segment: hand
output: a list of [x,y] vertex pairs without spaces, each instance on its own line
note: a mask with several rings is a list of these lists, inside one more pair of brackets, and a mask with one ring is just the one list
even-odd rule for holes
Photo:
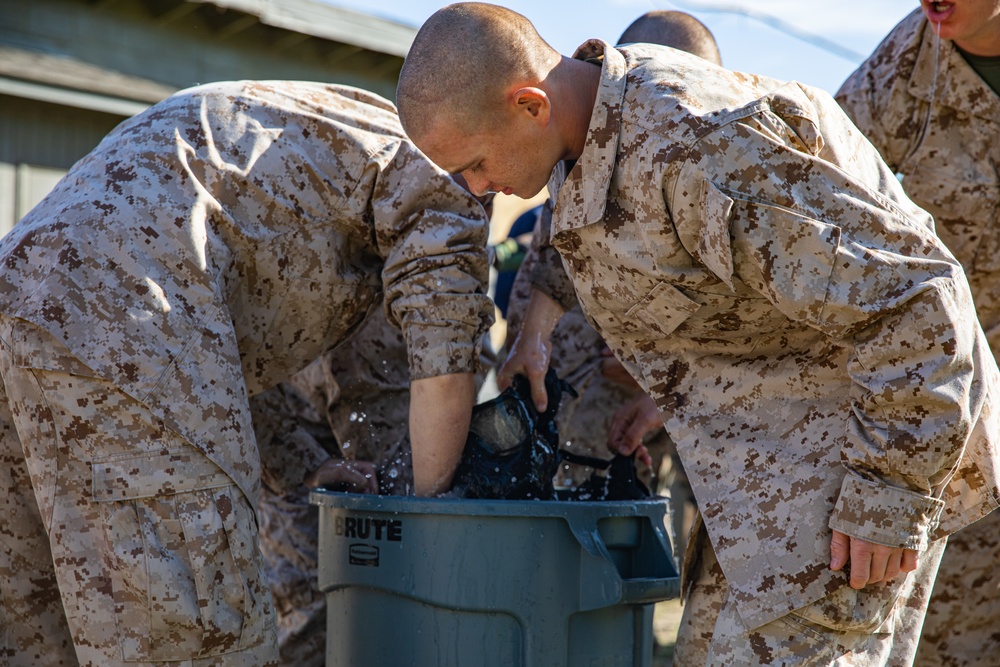
[[544,412],[547,407],[547,393],[544,382],[551,355],[551,334],[564,312],[561,305],[550,297],[537,289],[532,290],[520,330],[510,349],[507,357],[497,374],[497,385],[502,390],[508,388],[517,374],[524,375],[530,382],[532,399],[539,411]]
[[317,469],[306,476],[304,483],[309,489],[321,486],[335,490],[347,492],[378,494],[378,486],[376,466],[371,462],[339,459],[328,459]]
[[601,376],[608,380],[622,386],[639,390],[640,388],[638,384],[624,366],[614,355],[610,348],[604,347],[601,352],[602,359],[601,364]]
[[644,463],[647,467],[652,468],[653,464],[653,460],[646,445],[642,443],[635,451],[636,460]]
[[551,343],[539,333],[533,333],[523,329],[512,345],[504,362],[497,373],[497,386],[502,390],[510,386],[515,375],[524,375],[530,382],[532,399],[539,411],[544,412],[547,407],[547,391],[545,387],[545,376],[550,362],[551,350]]
[[888,582],[901,574],[903,575],[916,569],[918,562],[918,552],[911,549],[895,548],[877,544],[857,538],[853,538],[839,531],[833,531],[830,550],[831,554],[831,570],[839,571],[850,561],[850,586],[858,591],[867,585]]
[[658,408],[652,398],[645,394],[640,394],[617,410],[611,420],[608,433],[608,445],[610,449],[624,455],[628,455],[642,447],[645,436],[663,427]]

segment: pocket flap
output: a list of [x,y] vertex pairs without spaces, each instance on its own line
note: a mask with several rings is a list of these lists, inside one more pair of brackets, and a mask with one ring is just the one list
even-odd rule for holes
[[15,367],[61,372],[86,377],[99,377],[99,375],[70,351],[65,344],[56,338],[52,333],[41,326],[21,319],[12,319],[10,328],[7,332],[13,356],[12,361]]
[[129,454],[92,462],[93,498],[97,501],[116,501],[174,494],[196,490],[228,486],[234,484],[233,480],[218,466],[199,452],[192,450],[177,450],[155,453]]

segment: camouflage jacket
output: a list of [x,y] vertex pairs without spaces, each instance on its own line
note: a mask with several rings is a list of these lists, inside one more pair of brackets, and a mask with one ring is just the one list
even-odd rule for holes
[[578,299],[590,321],[656,401],[691,482],[713,544],[744,620],[752,629],[818,599],[845,581],[845,574],[829,570],[830,528],[881,544],[919,549],[997,507],[998,370],[980,330],[962,268],[933,232],[930,216],[907,199],[894,175],[828,94],[805,86],[724,70],[693,56],[646,44],[614,49],[597,39],[581,46],[577,59],[602,58],[602,79],[583,152],[563,181],[557,168],[549,192],[559,192],[543,257],[532,282],[569,308]]
[[[480,337],[493,318],[488,296],[487,222],[479,204],[407,141],[390,102],[355,88],[299,82],[232,82],[207,85],[182,91],[116,127],[94,151],[76,164],[50,194],[0,242],[0,312],[34,322],[52,333],[98,376],[112,381],[204,451],[254,499],[259,473],[246,400],[292,374],[355,331],[383,297],[388,318],[406,333],[411,376],[419,378],[475,369]],[[21,360],[59,369],[59,359]]]
[[935,74],[936,35],[919,8],[894,29],[861,67],[849,77],[835,97],[892,168],[903,175],[902,186],[912,200],[933,214],[938,234],[966,269],[981,322],[995,355],[1000,353],[1000,140],[1000,98],[975,72],[950,40],[940,40]]

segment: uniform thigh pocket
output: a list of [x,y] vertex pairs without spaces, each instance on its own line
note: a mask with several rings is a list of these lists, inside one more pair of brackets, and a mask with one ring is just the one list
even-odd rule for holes
[[841,632],[856,632],[860,633],[891,632],[893,612],[905,579],[900,577],[887,584],[868,586],[859,591],[850,587],[847,583],[826,596],[791,613],[805,620]]
[[[112,586],[124,659],[140,661],[165,661],[207,657],[256,646],[262,642],[272,607],[259,551],[256,522],[251,508],[240,490],[208,460],[183,456],[192,462],[187,471],[181,466],[143,477],[142,472],[157,468],[157,455],[94,464],[95,498],[103,502],[106,534],[109,544]],[[108,469],[130,474],[132,479],[114,476]],[[176,486],[168,479],[176,474]],[[188,488],[199,483],[203,488]]]

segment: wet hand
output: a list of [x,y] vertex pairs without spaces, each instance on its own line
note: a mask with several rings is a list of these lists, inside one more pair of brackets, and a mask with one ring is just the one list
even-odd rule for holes
[[831,554],[830,568],[834,571],[840,571],[849,561],[850,565],[850,587],[859,590],[868,585],[888,582],[900,575],[904,576],[917,568],[918,560],[918,552],[911,549],[895,548],[877,544],[857,538],[853,538],[839,531],[833,531],[830,550]]
[[506,359],[497,374],[497,384],[501,390],[508,388],[511,384],[515,375],[520,374],[528,378],[530,383],[532,400],[540,412],[544,412],[547,407],[547,392],[545,386],[545,376],[550,362],[551,348],[547,335],[522,328],[521,333],[514,342]]
[[311,489],[320,486],[333,490],[346,492],[378,494],[378,487],[376,466],[370,462],[339,459],[328,459],[317,469],[306,476],[304,484]]
[[613,416],[608,430],[608,445],[610,450],[628,456],[642,446],[645,436],[663,427],[659,411],[652,398],[645,394],[641,394],[618,409]]

